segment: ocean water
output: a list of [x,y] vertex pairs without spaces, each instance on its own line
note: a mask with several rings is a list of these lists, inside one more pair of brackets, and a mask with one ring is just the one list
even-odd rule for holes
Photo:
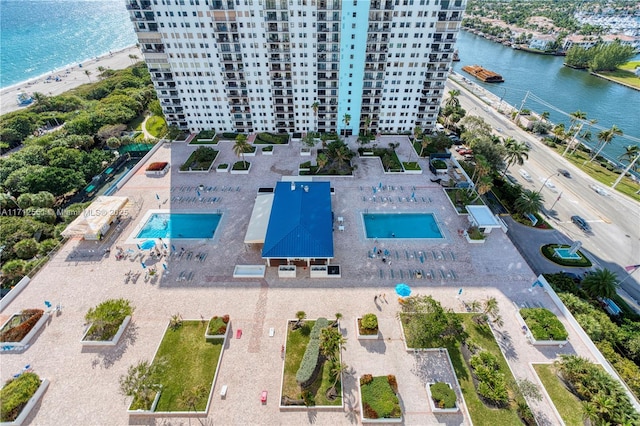
[[4,88],[66,66],[71,65],[135,44],[136,39],[124,0],[0,0],[0,87]]

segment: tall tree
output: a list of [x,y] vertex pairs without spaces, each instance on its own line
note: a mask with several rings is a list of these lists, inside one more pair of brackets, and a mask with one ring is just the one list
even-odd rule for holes
[[[632,163],[637,160],[638,156],[640,153],[640,146],[636,145],[629,145],[625,147],[625,152],[617,158],[622,162]],[[638,168],[637,163],[633,168],[634,170]]]
[[533,191],[528,189],[524,189],[514,204],[514,208],[521,214],[534,214],[538,212],[542,207],[543,203],[543,196],[538,192]]
[[623,133],[621,129],[620,129],[614,124],[610,129],[606,129],[599,132],[597,136],[599,143],[599,147],[596,153],[590,158],[589,162],[593,161],[599,155],[603,148],[613,140],[615,136],[621,136]]
[[235,139],[235,142],[233,148],[234,153],[239,157],[241,157],[246,169],[246,163],[244,154],[249,150],[250,146],[247,140],[247,136],[244,134],[238,134]]
[[524,160],[528,158],[529,147],[523,142],[514,140],[514,139],[509,137],[504,141],[504,145],[506,150],[505,156],[506,164],[503,174],[505,176],[509,167],[514,164],[522,165],[524,164]]
[[577,142],[576,139],[578,135],[584,124],[584,120],[586,119],[587,115],[585,112],[578,110],[569,114],[571,119],[570,124],[569,130],[567,132],[569,136],[567,146],[562,155],[562,156],[566,155],[566,154],[572,145]]
[[619,282],[615,273],[607,269],[597,269],[597,270],[585,276],[582,281],[581,285],[584,291],[593,298],[604,297],[609,298],[613,297],[616,293]]
[[460,91],[458,90],[450,90],[448,93],[449,97],[445,100],[445,106],[447,107],[456,108],[460,106],[460,103],[458,97],[460,95]]
[[317,118],[319,107],[319,103],[318,101],[314,101],[311,106],[312,109],[314,114],[314,127],[316,133],[318,131],[317,126]]
[[346,138],[346,136],[347,126],[348,128],[351,119],[351,115],[347,113],[345,114],[344,114],[342,122],[343,121],[345,125],[345,130],[344,134]]

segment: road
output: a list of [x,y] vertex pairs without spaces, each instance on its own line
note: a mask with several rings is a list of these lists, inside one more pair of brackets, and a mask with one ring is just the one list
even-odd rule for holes
[[[544,207],[550,223],[558,230],[574,241],[581,241],[583,248],[597,267],[610,269],[616,273],[622,282],[620,295],[629,301],[635,302],[636,308],[640,310],[640,271],[630,275],[625,271],[624,266],[640,264],[640,204],[606,187],[607,195],[599,195],[590,186],[596,185],[602,188],[601,184],[544,145],[539,139],[519,128],[505,116],[496,111],[499,106],[504,109],[512,108],[490,93],[467,81],[460,84],[449,79],[447,83],[447,90],[456,89],[460,91],[459,101],[468,114],[481,117],[494,128],[497,135],[528,142],[531,148],[528,159],[523,166],[513,165],[508,171],[524,188],[540,192],[544,197]],[[586,219],[591,228],[591,232],[584,232],[569,220],[572,215],[578,215]],[[522,168],[532,177],[532,182],[526,181],[518,172]],[[571,178],[567,178],[557,173],[558,168],[570,171]]]

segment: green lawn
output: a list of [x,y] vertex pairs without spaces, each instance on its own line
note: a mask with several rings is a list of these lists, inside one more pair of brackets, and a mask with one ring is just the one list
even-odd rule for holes
[[421,170],[421,169],[420,165],[416,162],[404,162],[402,163],[405,169],[405,170],[409,170],[416,171]]
[[[611,186],[619,176],[619,172],[613,172],[601,166],[597,160],[584,164],[589,158],[587,153],[578,150],[573,154],[569,154],[564,157],[592,177],[606,186],[606,190],[611,190]],[[624,177],[615,189],[637,201],[640,201],[640,194],[636,193],[640,188],[638,184],[633,182],[630,178]],[[557,145],[555,149],[558,153],[562,154],[567,146],[561,145]]]
[[[598,74],[621,83],[637,88],[640,88],[640,79],[635,75],[633,71],[636,68],[627,68],[629,63],[619,67],[616,71],[601,71],[596,74]],[[638,65],[640,65],[638,61],[634,62]]]
[[207,389],[206,393],[195,405],[198,411],[205,411],[210,391],[216,372],[217,364],[223,348],[223,338],[206,342],[204,336],[207,323],[199,321],[184,321],[182,326],[175,331],[168,329],[165,334],[153,362],[163,357],[167,362],[167,366],[159,381],[162,386],[162,390],[156,411],[189,411],[190,407],[184,405],[181,400],[184,392],[201,385]]
[[534,368],[562,419],[567,426],[583,426],[582,413],[582,406],[578,397],[571,393],[560,380],[556,374],[556,368],[551,364],[533,364]]
[[165,135],[168,131],[166,123],[163,117],[158,116],[154,116],[149,117],[146,123],[146,128],[149,133],[155,137],[159,138]]
[[[480,400],[473,383],[470,371],[462,356],[459,342],[447,346],[463,395],[474,425],[478,426],[485,425],[489,426],[502,425],[518,425],[522,424],[516,410],[516,404],[512,401],[509,407],[503,409],[489,408]],[[482,330],[472,321],[473,314],[460,314],[463,318],[465,330],[469,335],[469,339],[496,356],[508,383],[513,383],[514,379],[504,358],[491,332]],[[512,391],[509,396],[513,397]]]
[[[305,325],[297,330],[293,331],[291,327],[293,323],[288,325],[282,395],[296,400],[301,398],[301,390],[296,380],[296,374],[301,362],[308,343],[310,339],[309,334],[315,323],[315,321],[304,320]],[[317,379],[309,389],[317,406],[327,405],[341,405],[343,400],[339,397],[332,401],[328,400],[325,395],[325,391],[333,384],[326,361],[321,372]],[[339,380],[336,387],[339,396],[341,393],[341,384]]]

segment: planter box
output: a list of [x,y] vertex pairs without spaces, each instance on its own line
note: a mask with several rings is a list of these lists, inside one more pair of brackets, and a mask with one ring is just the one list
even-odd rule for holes
[[301,148],[300,153],[301,156],[311,156],[311,149],[309,149]]
[[[50,312],[44,312],[42,316],[20,342],[0,342],[0,346],[6,349],[10,348],[16,350],[26,349],[29,345],[29,343],[42,327],[48,320],[50,316]],[[16,317],[21,315],[20,313],[16,313],[9,318],[0,328],[1,329]]]
[[252,152],[246,152],[244,153],[244,157],[255,157],[256,155],[257,149]]
[[270,156],[273,155],[274,150],[270,150],[272,151],[261,151],[262,153],[262,155]]
[[233,272],[233,278],[264,278],[266,270],[266,266],[262,265],[236,265]]
[[250,170],[252,166],[251,163],[247,163],[249,164],[249,168],[246,170],[234,170],[231,168],[230,170],[230,174],[249,174]]
[[149,177],[161,177],[167,174],[170,168],[170,164],[168,162],[165,167],[161,170],[157,170],[151,171],[147,170],[145,171],[145,175]]
[[486,240],[486,238],[481,240],[471,239],[466,231],[465,230],[464,235],[468,243],[475,244],[484,244]]
[[208,325],[207,323],[207,328],[204,335],[205,336],[205,340],[214,339],[226,339],[228,335],[230,328],[231,321],[229,319],[229,321],[226,325],[226,329],[225,334],[221,335],[210,335],[206,332],[208,332]]
[[105,341],[101,341],[85,340],[87,334],[91,328],[92,324],[89,324],[81,341],[82,346],[113,346],[117,345],[126,328],[131,320],[131,316],[126,316],[119,328],[117,332],[111,340]]
[[281,264],[278,268],[278,276],[281,278],[295,278],[296,276],[297,270],[296,266],[282,265]]
[[521,315],[516,305],[517,310],[516,315],[517,319],[520,324],[523,331],[526,337],[533,346],[557,346],[561,348],[568,343],[568,340],[536,340],[527,325],[525,321]]
[[146,415],[153,414],[155,411],[159,400],[161,395],[161,391],[158,391],[151,406],[149,410],[141,410],[143,409],[134,410],[128,409],[127,411],[131,416],[140,415]]
[[310,278],[326,278],[328,275],[328,269],[326,265],[316,265],[310,267]]
[[25,421],[30,414],[32,410],[38,403],[44,394],[48,387],[49,383],[48,379],[41,379],[41,383],[39,387],[23,408],[18,416],[14,421],[10,422],[4,422],[0,423],[0,425],[5,426],[21,426]]
[[[457,395],[456,398],[456,406],[453,408],[439,408],[435,406],[435,402],[433,400],[430,388],[435,383],[431,382],[426,384],[426,389],[430,406],[433,413],[457,413],[461,410],[457,402]],[[452,389],[451,383],[446,383],[449,388]]]
[[403,421],[402,416],[398,418],[386,418],[370,419],[364,417],[363,402],[361,387],[360,382],[360,376],[356,377],[358,389],[359,399],[359,407],[361,415],[361,421],[363,424],[367,423],[374,424],[379,423],[377,424],[394,423],[402,423]]
[[360,330],[359,323],[362,318],[363,317],[358,317],[357,316],[355,326],[356,324],[356,329],[357,339],[360,340],[378,340],[380,336],[379,335],[379,328],[378,326],[378,331],[376,334],[370,335],[364,335],[360,334]]
[[230,168],[230,166],[228,163],[226,168],[219,168],[221,167],[216,168],[216,172],[219,173],[225,173],[229,172]]
[[187,174],[192,173],[208,173],[212,170],[215,159],[211,164],[208,169],[204,170],[178,170],[178,173],[183,173]]

